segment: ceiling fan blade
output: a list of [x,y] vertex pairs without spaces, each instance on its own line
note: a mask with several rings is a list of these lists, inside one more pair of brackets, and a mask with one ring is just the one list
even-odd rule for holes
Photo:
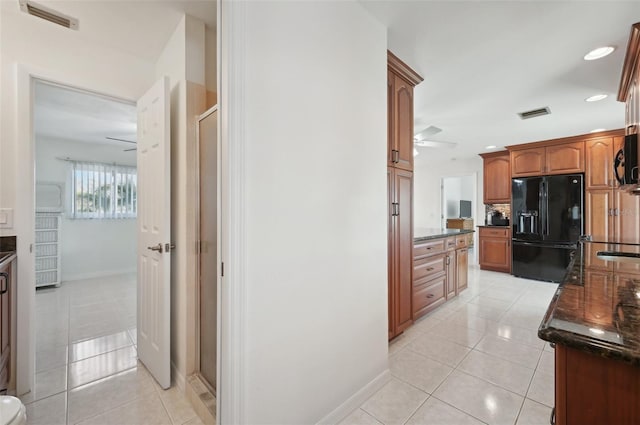
[[415,134],[415,138],[420,139],[426,139],[442,131],[442,129],[432,125],[430,125],[421,131]]
[[106,136],[105,138],[109,140],[118,141],[128,143],[136,144],[138,142],[134,141],[123,139],[111,137]]

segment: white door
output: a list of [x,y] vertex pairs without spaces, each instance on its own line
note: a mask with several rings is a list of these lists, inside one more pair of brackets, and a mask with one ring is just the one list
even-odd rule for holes
[[138,116],[137,145],[138,191],[137,207],[138,215],[138,239],[137,304],[138,308],[137,341],[138,357],[154,377],[162,388],[169,388],[171,379],[170,374],[170,262],[171,258],[170,221],[170,100],[169,78],[165,77],[157,82],[137,103]]

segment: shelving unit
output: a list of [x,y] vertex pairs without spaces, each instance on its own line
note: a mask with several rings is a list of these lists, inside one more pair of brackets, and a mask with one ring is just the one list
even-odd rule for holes
[[61,273],[60,226],[61,214],[57,212],[36,212],[35,229],[35,254],[36,276],[36,287],[55,285],[59,286]]

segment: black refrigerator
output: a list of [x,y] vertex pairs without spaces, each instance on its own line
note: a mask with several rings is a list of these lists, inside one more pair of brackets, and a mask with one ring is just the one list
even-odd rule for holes
[[583,209],[583,175],[579,174],[521,178],[512,178],[512,273],[516,276],[545,281],[561,282],[577,248],[578,241],[584,230]]

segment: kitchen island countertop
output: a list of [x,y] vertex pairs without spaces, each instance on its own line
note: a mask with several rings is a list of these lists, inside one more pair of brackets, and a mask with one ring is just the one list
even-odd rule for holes
[[462,229],[430,228],[415,228],[414,231],[414,243],[416,243],[433,239],[437,239],[445,237],[460,235],[464,234],[473,233],[475,230],[467,229]]
[[635,252],[640,249],[638,246],[584,242],[580,244],[573,261],[565,278],[556,291],[539,328],[538,335],[541,339],[605,358],[622,361],[640,367],[640,264],[603,261],[595,253],[605,251],[618,251]]

